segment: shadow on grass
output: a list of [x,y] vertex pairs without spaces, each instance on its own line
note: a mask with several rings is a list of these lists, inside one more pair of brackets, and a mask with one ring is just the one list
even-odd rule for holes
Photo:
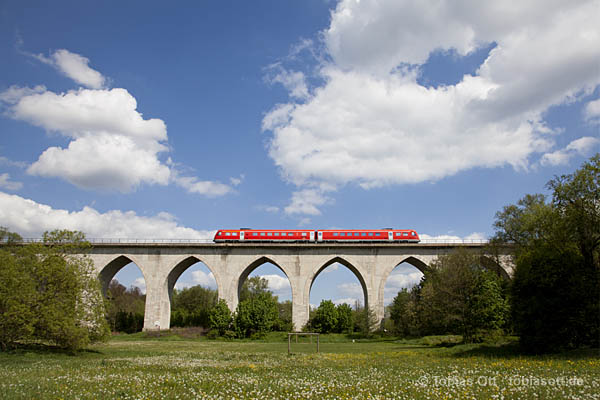
[[586,348],[570,350],[558,350],[557,352],[540,354],[535,354],[521,347],[517,340],[509,342],[495,345],[493,344],[461,345],[459,349],[451,354],[452,356],[460,358],[465,357],[504,358],[508,359],[517,358],[556,359],[562,360],[595,359],[600,358],[600,349],[596,348]]
[[5,351],[4,354],[14,354],[18,355],[30,353],[37,354],[54,354],[72,356],[76,356],[86,354],[103,354],[99,351],[94,349],[87,348],[76,350],[66,349],[55,345],[40,343],[27,343],[25,344],[20,344],[15,347]]

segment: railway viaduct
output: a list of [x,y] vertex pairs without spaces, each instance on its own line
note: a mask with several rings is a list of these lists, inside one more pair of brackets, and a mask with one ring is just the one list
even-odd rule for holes
[[[289,278],[292,294],[292,318],[295,328],[299,330],[309,319],[309,303],[311,286],[317,276],[329,265],[339,263],[350,269],[357,277],[362,287],[366,305],[375,312],[377,319],[382,320],[384,313],[384,286],[393,269],[403,262],[408,262],[424,273],[435,259],[460,247],[482,254],[486,243],[428,243],[412,244],[390,243],[327,243],[151,243],[114,243],[95,243],[89,254],[104,291],[115,274],[126,265],[133,261],[140,269],[146,282],[146,296],[144,330],[168,329],[170,325],[171,297],[174,286],[180,275],[189,267],[198,262],[204,263],[213,274],[217,284],[219,298],[224,299],[231,310],[236,310],[240,287],[254,269],[267,262],[275,265]],[[509,248],[501,248],[495,257],[482,256],[483,264],[507,278],[512,277],[513,269]]]

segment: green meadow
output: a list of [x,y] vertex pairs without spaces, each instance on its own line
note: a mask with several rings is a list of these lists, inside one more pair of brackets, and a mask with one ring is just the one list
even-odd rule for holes
[[540,356],[519,355],[514,341],[501,344],[452,345],[453,338],[427,338],[416,340],[350,340],[338,335],[322,336],[320,343],[320,352],[316,354],[316,344],[305,339],[291,343],[292,354],[288,354],[287,335],[271,334],[266,341],[211,341],[203,339],[186,339],[178,336],[148,337],[144,334],[114,336],[110,341],[73,354],[32,347],[8,353],[0,353],[0,398],[5,399],[234,399],[484,399],[600,399],[600,357],[597,349]]

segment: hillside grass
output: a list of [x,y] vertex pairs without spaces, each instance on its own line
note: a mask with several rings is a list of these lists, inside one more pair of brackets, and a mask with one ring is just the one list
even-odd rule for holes
[[321,335],[320,353],[316,353],[316,345],[304,337],[297,345],[293,340],[291,356],[287,352],[287,334],[272,334],[260,341],[210,341],[203,338],[190,340],[174,334],[150,335],[140,334],[114,336],[108,343],[91,346],[87,350],[72,354],[40,347],[31,347],[8,353],[0,353],[0,399],[100,399],[109,398],[132,399],[174,399],[181,398],[232,399],[298,399],[303,398],[326,399],[481,399],[558,399],[563,398],[600,399],[600,355],[597,348],[543,356],[525,356],[520,354],[514,340],[510,338],[499,344],[455,344],[456,337],[432,337],[410,340],[379,339],[373,340],[349,339],[343,335]]

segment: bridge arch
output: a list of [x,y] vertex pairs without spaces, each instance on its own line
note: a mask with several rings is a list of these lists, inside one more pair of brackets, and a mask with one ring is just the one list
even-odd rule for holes
[[133,256],[129,255],[126,256],[122,254],[114,258],[101,268],[98,274],[98,278],[101,284],[102,292],[104,296],[106,296],[109,285],[111,281],[118,272],[124,267],[129,264],[133,262],[137,266],[141,272],[145,282],[147,282],[147,275],[143,267]]
[[368,288],[365,279],[365,274],[360,269],[360,264],[346,256],[336,256],[316,265],[305,284],[303,304],[306,304],[310,309],[310,292],[317,277],[328,267],[333,264],[338,263],[349,269],[355,276],[358,280],[363,291],[364,301],[365,307],[368,307],[369,297]]
[[221,278],[216,269],[212,267],[202,259],[194,255],[189,255],[191,256],[186,256],[176,262],[174,267],[170,270],[166,278],[166,283],[169,296],[169,303],[172,299],[172,295],[174,287],[176,283],[179,278],[188,268],[197,263],[200,262],[205,265],[212,274],[216,282],[218,292],[223,290],[221,280]]
[[382,274],[382,278],[378,290],[378,302],[381,308],[379,311],[383,317],[385,305],[385,287],[388,280],[394,269],[404,263],[408,263],[417,269],[424,274],[431,268],[426,262],[419,258],[413,255],[409,255],[401,258],[401,259],[387,265],[385,267]]
[[483,255],[480,258],[480,263],[484,268],[494,272],[504,280],[509,281],[511,278],[509,274],[506,269],[501,266],[498,262],[491,257]]
[[285,264],[278,260],[274,257],[270,256],[260,256],[253,261],[248,264],[240,273],[238,277],[237,281],[231,282],[237,286],[231,288],[231,293],[235,293],[237,299],[236,306],[239,300],[243,283],[247,280],[249,275],[256,269],[266,263],[271,264],[278,268],[286,277],[290,285],[292,293],[292,301],[294,297],[294,286],[289,276],[293,276],[290,271],[286,271]]

